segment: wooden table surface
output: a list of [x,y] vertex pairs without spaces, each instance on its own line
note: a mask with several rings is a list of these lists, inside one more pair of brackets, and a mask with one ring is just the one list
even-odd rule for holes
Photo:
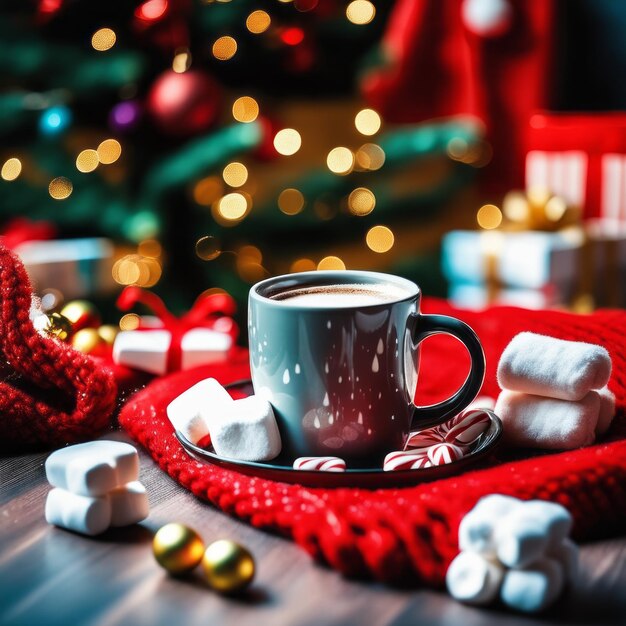
[[[583,547],[581,580],[551,610],[540,617],[513,614],[500,607],[487,610],[461,606],[441,592],[390,589],[377,584],[351,581],[313,562],[306,554],[290,542],[252,528],[221,513],[187,493],[161,472],[145,454],[141,454],[141,478],[149,492],[151,516],[139,526],[110,531],[98,538],[87,538],[45,524],[44,503],[48,489],[43,466],[46,453],[1,457],[0,466],[0,624],[32,626],[96,624],[100,626],[218,625],[259,626],[312,625],[422,624],[448,626],[519,626],[531,624],[626,624],[626,539],[608,540]],[[197,529],[207,542],[220,538],[231,538],[248,546],[257,559],[258,574],[252,589],[242,598],[222,598],[205,587],[199,577],[184,581],[171,578],[156,565],[151,553],[151,535],[159,526],[172,521],[184,522]]]

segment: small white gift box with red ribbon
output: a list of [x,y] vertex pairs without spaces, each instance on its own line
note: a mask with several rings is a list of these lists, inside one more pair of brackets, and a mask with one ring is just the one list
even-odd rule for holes
[[115,363],[158,375],[224,361],[235,346],[239,328],[232,318],[236,308],[234,300],[227,293],[218,293],[200,296],[188,313],[178,318],[168,311],[162,301],[156,295],[136,287],[127,287],[118,298],[118,307],[126,311],[139,302],[147,306],[154,312],[156,317],[150,317],[135,330],[122,331],[117,335],[113,348],[113,359]]

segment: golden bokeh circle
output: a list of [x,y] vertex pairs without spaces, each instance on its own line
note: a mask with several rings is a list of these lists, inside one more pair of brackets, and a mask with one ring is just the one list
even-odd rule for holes
[[172,70],[177,73],[183,73],[188,70],[191,66],[192,60],[192,55],[188,49],[183,49],[176,52],[172,62]]
[[334,147],[328,154],[326,161],[330,171],[336,174],[344,175],[350,173],[354,166],[355,158],[353,153],[348,147]]
[[311,271],[315,270],[317,266],[313,260],[306,258],[302,258],[294,261],[291,265],[289,269],[290,273],[297,273],[302,272]]
[[105,164],[111,164],[118,160],[121,155],[122,149],[121,144],[116,139],[107,139],[98,144],[97,153],[100,163]]
[[94,171],[98,166],[100,162],[97,151],[93,149],[85,149],[79,153],[76,159],[76,166],[77,170],[83,173],[88,173]]
[[223,185],[222,180],[215,176],[211,176],[200,180],[195,185],[193,189],[193,196],[196,203],[205,206],[209,206],[223,195]]
[[134,330],[138,328],[140,323],[140,318],[138,314],[132,313],[127,314],[123,315],[119,322],[120,330],[125,331],[130,330]]
[[232,162],[224,167],[222,174],[224,182],[232,187],[239,187],[245,184],[248,178],[248,171],[245,165],[239,162]]
[[294,188],[289,188],[282,190],[278,197],[278,205],[280,210],[287,215],[295,215],[301,212],[304,207],[305,201],[303,194],[298,190]]
[[386,156],[384,150],[376,144],[370,143],[366,143],[357,150],[355,158],[358,165],[363,169],[373,171],[380,169],[384,165]]
[[345,270],[346,268],[345,263],[339,257],[330,255],[332,256],[327,256],[320,260],[317,266],[317,270]]
[[354,0],[346,7],[346,16],[351,23],[358,25],[364,25],[369,23],[374,19],[376,12],[374,4],[368,0]]
[[245,215],[248,208],[248,203],[246,197],[240,193],[230,193],[225,195],[219,200],[218,211],[221,217],[227,220],[236,220],[241,219]]
[[353,189],[348,198],[348,208],[351,213],[358,216],[363,216],[372,212],[375,207],[376,199],[372,191],[363,187]]
[[223,61],[231,59],[237,53],[237,42],[232,36],[222,36],[215,41],[212,47],[213,56],[217,59]]
[[236,99],[232,107],[232,113],[235,120],[244,123],[249,123],[254,121],[258,117],[259,111],[259,106],[256,100],[249,96],[243,96]]
[[213,260],[219,257],[221,253],[220,244],[219,240],[213,236],[206,236],[201,238],[196,242],[195,249],[196,255],[201,259],[207,261]]
[[65,177],[60,176],[53,179],[49,184],[49,193],[52,198],[58,200],[62,200],[68,198],[71,194],[73,190],[73,186],[71,181]]
[[279,154],[286,156],[290,156],[296,153],[301,148],[301,138],[300,134],[297,130],[290,128],[286,128],[277,132],[274,138],[274,147]]
[[393,232],[387,226],[378,225],[371,228],[366,235],[366,242],[368,247],[373,251],[379,253],[384,253],[389,251],[393,247],[395,239]]
[[498,207],[492,204],[484,204],[478,211],[476,217],[478,225],[482,228],[488,230],[494,229],[499,227],[502,221],[502,213]]
[[246,20],[246,26],[249,32],[256,34],[260,34],[266,31],[269,27],[271,23],[270,15],[266,11],[260,10],[256,10],[249,14]]
[[157,258],[161,256],[162,252],[162,247],[159,241],[152,239],[142,240],[138,245],[138,253],[143,256],[148,257]]
[[3,165],[0,174],[2,178],[6,181],[12,181],[17,179],[21,173],[22,169],[22,164],[20,160],[16,157],[12,157],[7,160]]
[[91,44],[96,51],[104,51],[108,50],[114,46],[116,42],[116,34],[111,28],[101,28],[92,35]]
[[369,136],[376,134],[380,130],[382,122],[379,114],[373,109],[366,108],[357,113],[354,120],[355,126],[358,132],[364,135]]

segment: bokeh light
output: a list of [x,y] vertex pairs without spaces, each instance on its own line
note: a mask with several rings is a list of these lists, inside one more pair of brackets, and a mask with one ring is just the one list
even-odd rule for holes
[[111,28],[101,28],[94,33],[91,40],[91,44],[94,49],[98,51],[104,51],[108,50],[114,46],[116,42],[116,34]]
[[286,128],[277,132],[274,138],[274,147],[279,154],[286,156],[290,156],[296,153],[301,148],[301,136],[297,130],[290,128]]
[[245,184],[248,178],[248,171],[245,165],[239,162],[231,162],[223,168],[222,176],[225,183],[232,187],[239,187]]
[[358,216],[363,216],[372,212],[375,207],[376,199],[372,191],[366,188],[361,187],[353,190],[348,197],[348,208],[351,213]]
[[317,266],[317,270],[345,270],[346,268],[345,264],[342,259],[336,256],[327,256],[320,260]]
[[495,229],[499,227],[502,221],[502,213],[498,207],[492,204],[484,204],[478,211],[476,217],[478,225],[482,228],[488,230]]
[[139,327],[140,321],[140,316],[134,313],[129,313],[122,316],[119,322],[119,326],[121,331],[135,330]]
[[260,249],[253,245],[243,245],[237,250],[236,265],[239,276],[245,281],[249,283],[253,283],[266,278],[269,274],[262,264],[263,256]]
[[355,126],[358,132],[364,135],[369,136],[376,134],[380,129],[382,123],[379,114],[373,109],[366,108],[357,113],[354,120]]
[[79,153],[76,159],[76,167],[81,173],[86,173],[94,171],[100,163],[97,151],[93,149],[85,149]]
[[137,248],[138,254],[146,257],[159,258],[162,253],[162,247],[159,241],[152,239],[147,239],[139,243]]
[[368,0],[354,0],[346,7],[346,16],[351,23],[358,25],[364,25],[369,23],[374,19],[376,11],[374,4]]
[[523,222],[530,218],[530,208],[528,200],[525,194],[520,191],[512,191],[506,194],[502,202],[502,211],[507,220],[514,222]]
[[384,253],[389,251],[393,247],[395,239],[392,231],[387,226],[378,225],[371,228],[366,235],[366,242],[368,247],[373,251],[379,253]]
[[249,96],[243,96],[235,100],[232,107],[232,113],[235,120],[244,123],[249,123],[254,121],[258,117],[259,111],[259,106],[256,100]]
[[226,220],[238,220],[244,217],[248,209],[248,202],[245,196],[240,193],[228,193],[219,200],[217,210],[220,216]]
[[304,32],[301,28],[297,27],[292,27],[284,29],[280,36],[281,40],[287,45],[292,46],[296,46],[300,44],[304,39]]
[[192,61],[192,56],[190,50],[185,48],[176,51],[175,55],[172,62],[172,68],[174,72],[179,73],[183,73],[189,69],[191,65]]
[[22,169],[22,163],[17,157],[13,157],[6,160],[2,166],[0,174],[2,178],[6,181],[13,181],[17,179],[21,173]]
[[135,9],[135,15],[137,18],[148,22],[157,20],[163,16],[167,9],[168,5],[167,0],[148,0]]
[[72,112],[66,105],[58,105],[49,108],[43,111],[39,119],[39,130],[45,135],[52,136],[62,133],[70,124],[72,120]]
[[215,41],[212,47],[213,56],[217,59],[223,61],[231,59],[237,53],[237,42],[232,36],[222,36]]
[[262,10],[255,10],[249,14],[246,20],[246,27],[248,31],[254,34],[260,34],[266,31],[269,27],[271,23],[271,19],[268,13]]
[[161,266],[158,260],[151,256],[144,256],[141,254],[128,254],[117,260],[114,264],[112,270],[112,276],[115,282],[122,285],[134,285],[146,288],[154,286],[160,280],[162,272]]
[[105,164],[111,164],[118,160],[121,155],[122,149],[121,145],[116,139],[107,139],[98,144],[97,153],[100,163]]
[[291,265],[289,271],[292,273],[296,273],[316,270],[317,266],[313,260],[306,258],[302,258],[294,261]]
[[568,208],[567,204],[563,198],[559,196],[552,196],[545,205],[544,210],[546,218],[552,222],[557,222],[563,218]]
[[280,210],[287,215],[295,215],[301,212],[305,204],[305,200],[303,194],[298,189],[292,188],[282,190],[278,197],[278,205]]
[[328,153],[326,162],[330,171],[337,174],[344,175],[350,173],[352,170],[354,165],[355,159],[353,152],[349,149],[345,147],[335,147]]
[[48,188],[50,196],[54,199],[58,200],[62,200],[68,198],[71,194],[73,190],[73,186],[70,180],[65,177],[60,176],[53,179],[50,183]]
[[363,169],[373,171],[380,169],[384,165],[386,156],[384,150],[376,144],[370,143],[366,143],[359,148],[356,153],[356,163]]
[[213,236],[206,236],[201,238],[196,242],[195,249],[196,255],[201,259],[207,261],[213,260],[219,257],[221,253],[220,244],[219,240]]
[[221,179],[215,176],[211,176],[202,179],[196,183],[193,189],[193,196],[196,203],[205,206],[209,206],[223,195],[223,184]]

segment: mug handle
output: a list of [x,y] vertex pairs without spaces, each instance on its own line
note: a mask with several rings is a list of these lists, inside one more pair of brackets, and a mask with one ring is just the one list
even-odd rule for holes
[[458,339],[466,348],[470,354],[471,362],[470,371],[465,381],[458,391],[451,397],[437,404],[421,407],[415,406],[411,424],[411,430],[420,430],[441,424],[448,418],[457,414],[470,404],[478,394],[482,386],[485,374],[485,358],[482,346],[476,334],[469,325],[455,318],[443,315],[423,314],[416,314],[416,328],[414,332],[414,339],[416,348],[424,339],[436,334],[448,334]]

